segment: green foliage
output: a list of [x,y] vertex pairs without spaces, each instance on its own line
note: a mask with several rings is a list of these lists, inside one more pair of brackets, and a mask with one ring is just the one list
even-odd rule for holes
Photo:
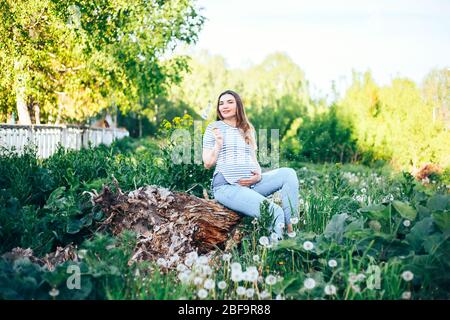
[[[228,262],[219,259],[211,276],[214,281],[224,280],[228,283],[227,289],[210,291],[208,297],[215,299],[243,297],[236,294],[237,286],[247,286],[243,282],[233,284],[229,270],[231,261],[241,263],[244,268],[255,266],[263,278],[274,275],[281,278],[272,285],[264,281],[256,283],[260,290],[266,290],[272,299],[277,295],[289,299],[401,299],[403,292],[411,292],[413,299],[447,299],[450,285],[447,273],[449,257],[449,198],[447,188],[439,175],[436,184],[425,187],[415,181],[409,174],[392,172],[389,167],[369,168],[359,165],[294,163],[290,166],[296,168],[300,187],[299,223],[293,225],[296,235],[279,242],[272,240],[269,246],[261,245],[260,237],[270,238],[273,220],[268,201],[263,203],[260,219],[244,218],[244,236],[240,245],[232,248],[233,260]],[[31,148],[20,156],[7,152],[0,158],[2,174],[0,193],[0,232],[1,254],[17,246],[32,248],[38,257],[55,250],[56,246],[72,243],[78,245],[80,261],[63,263],[51,271],[25,259],[13,262],[0,258],[0,298],[9,299],[168,299],[186,298],[195,299],[201,286],[183,283],[176,272],[160,273],[158,267],[151,262],[128,264],[136,243],[136,234],[124,233],[118,236],[95,233],[96,223],[102,221],[104,215],[93,207],[84,191],[99,190],[114,174],[124,192],[148,184],[157,184],[177,190],[190,187],[192,183],[209,184],[210,173],[201,166],[191,164],[175,165],[169,151],[175,146],[167,140],[128,139],[113,143],[110,147],[102,146],[79,151],[59,150],[56,155],[45,160],[35,159],[35,151]],[[160,138],[169,139],[175,129],[185,129],[193,134],[192,117],[186,116],[163,124],[160,130]],[[81,271],[82,290],[71,290],[67,287],[68,267],[77,265]],[[325,287],[331,284],[336,285],[336,293],[332,296],[325,294]],[[401,277],[404,271],[414,272],[414,279],[408,282]],[[305,280],[314,278],[315,286],[311,289],[305,288]],[[375,289],[375,269],[380,277],[379,289]],[[45,172],[45,179],[33,181],[38,172]],[[189,191],[200,195],[202,188],[193,188]],[[196,175],[193,180],[183,170],[189,170]],[[51,183],[50,188],[39,189],[44,182]],[[329,267],[329,260],[335,260],[337,267]],[[19,172],[23,172],[25,179],[14,177]],[[170,186],[171,177],[180,180]]]
[[[158,175],[155,179],[159,184],[175,190],[185,191],[190,190],[194,195],[202,197],[204,188],[210,192],[210,186],[213,169],[206,170],[201,159],[201,149],[197,148],[193,140],[199,137],[199,132],[194,131],[193,119],[190,115],[186,114],[182,117],[175,117],[172,122],[166,121],[161,124],[159,133],[159,137],[167,142],[161,149],[161,153],[160,157]],[[200,155],[200,158],[195,158],[195,154]],[[203,134],[203,128],[201,128]]]
[[336,107],[332,106],[329,111],[311,118],[306,118],[303,124],[298,128],[298,132],[294,139],[298,139],[299,143],[299,150],[291,149],[289,142],[286,148],[287,160],[294,160],[318,162],[349,162],[356,159],[357,148],[355,140],[351,137],[352,131],[350,127],[338,119],[336,112]]
[[[342,100],[338,104],[337,110],[340,118],[349,120],[352,125],[352,136],[357,142],[358,149],[364,152],[371,152],[374,159],[389,159],[395,168],[410,171],[421,166],[424,162],[430,162],[438,164],[445,168],[449,165],[450,146],[447,142],[450,138],[450,133],[445,128],[445,123],[441,121],[433,121],[433,106],[440,107],[428,97],[424,99],[417,85],[408,79],[396,78],[389,86],[379,87],[373,80],[371,75],[368,71],[365,75],[354,74],[353,83]],[[440,92],[437,96],[442,96],[442,90],[435,89]]]
[[195,42],[204,20],[191,1],[177,1],[163,2],[138,0],[126,1],[104,0],[88,1],[38,1],[34,0],[18,1],[3,0],[0,4],[2,23],[0,27],[0,54],[2,58],[0,63],[0,120],[5,120],[7,114],[14,110],[16,90],[24,90],[26,103],[33,107],[39,104],[43,122],[60,120],[81,122],[112,105],[118,106],[123,113],[134,111],[138,113],[145,109],[152,109],[154,99],[165,93],[170,85],[181,80],[179,73],[187,68],[186,57],[177,56],[164,60],[160,57],[181,43],[191,44]]

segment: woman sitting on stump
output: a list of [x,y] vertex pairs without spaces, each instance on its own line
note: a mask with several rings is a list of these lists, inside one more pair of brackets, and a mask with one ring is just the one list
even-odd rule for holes
[[286,224],[288,233],[292,233],[291,217],[298,217],[299,184],[295,170],[291,168],[280,168],[262,173],[256,157],[256,134],[254,128],[247,118],[242,101],[238,94],[231,90],[227,90],[219,95],[217,107],[217,120],[207,126],[203,139],[203,158],[204,166],[208,169],[216,165],[211,186],[214,197],[217,201],[226,207],[239,213],[256,218],[260,216],[260,206],[267,196],[281,189],[282,199],[282,207],[269,200],[269,210],[274,210],[274,231],[279,239],[283,239],[283,228]]

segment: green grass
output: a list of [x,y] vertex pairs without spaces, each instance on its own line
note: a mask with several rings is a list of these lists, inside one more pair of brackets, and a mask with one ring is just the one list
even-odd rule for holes
[[[192,257],[187,261],[176,261],[179,269],[164,274],[155,261],[129,265],[128,261],[135,244],[135,234],[126,233],[118,237],[94,232],[95,221],[103,220],[101,212],[91,205],[85,191],[98,190],[114,176],[126,192],[147,184],[156,184],[180,191],[192,188],[191,193],[201,196],[203,188],[208,188],[211,172],[196,164],[173,165],[169,159],[170,149],[161,148],[165,140],[143,139],[139,140],[125,139],[107,147],[103,146],[77,151],[60,150],[47,160],[37,160],[31,148],[21,157],[9,152],[0,157],[0,254],[18,246],[33,249],[36,254],[42,257],[59,246],[74,242],[83,254],[77,264],[82,271],[82,290],[68,290],[66,286],[68,261],[51,272],[25,259],[13,263],[0,259],[0,299],[201,299],[395,299],[448,299],[450,290],[449,198],[447,178],[437,177],[437,182],[426,187],[415,181],[408,174],[394,172],[388,166],[373,168],[351,164],[281,163],[296,170],[300,183],[300,217],[294,227],[296,234],[268,247],[263,245],[271,215],[263,205],[260,220],[245,219],[245,237],[240,245],[232,249],[230,259],[223,259],[223,252],[217,251],[207,258]],[[414,278],[407,282],[402,275],[406,271],[412,272]],[[53,288],[58,294],[53,297],[49,294]]]

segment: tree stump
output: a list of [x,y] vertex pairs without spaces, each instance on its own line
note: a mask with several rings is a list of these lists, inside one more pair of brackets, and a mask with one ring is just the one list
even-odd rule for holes
[[100,206],[106,217],[98,230],[108,230],[114,235],[118,235],[124,230],[131,230],[137,233],[138,241],[134,253],[129,262],[131,265],[134,261],[165,259],[167,269],[175,266],[178,259],[183,259],[188,252],[196,251],[201,254],[205,254],[217,248],[228,250],[234,244],[240,242],[242,235],[238,226],[241,218],[237,213],[224,207],[215,200],[203,199],[186,193],[171,191],[165,188],[153,185],[145,186],[125,194],[114,179],[115,191],[109,186],[104,186],[101,193],[93,195],[92,200],[94,204]]

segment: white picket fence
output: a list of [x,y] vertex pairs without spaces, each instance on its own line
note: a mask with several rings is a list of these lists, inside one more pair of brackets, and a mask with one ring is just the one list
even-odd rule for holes
[[101,144],[110,145],[114,140],[123,138],[129,136],[129,132],[125,129],[119,128],[97,128],[84,126],[68,125],[28,125],[0,124],[0,147],[5,147],[9,149],[13,146],[19,154],[23,151],[25,146],[31,142],[37,146],[38,157],[46,158],[52,155],[56,150],[59,143],[66,148],[79,150],[83,147],[88,147],[90,141],[93,146],[97,146]]

